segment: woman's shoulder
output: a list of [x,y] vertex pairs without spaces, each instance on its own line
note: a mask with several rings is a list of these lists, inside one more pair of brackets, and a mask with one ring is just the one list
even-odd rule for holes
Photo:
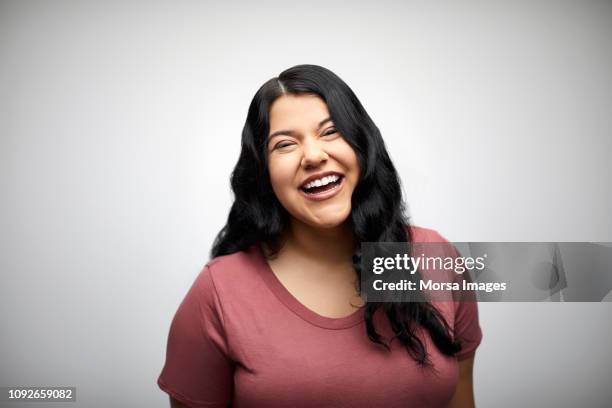
[[243,250],[229,254],[217,256],[208,261],[207,265],[210,269],[219,270],[226,270],[230,271],[238,268],[242,268],[252,266],[256,263],[256,259],[255,254],[256,248],[255,245]]
[[256,244],[246,249],[229,254],[215,257],[208,261],[204,267],[204,276],[209,276],[217,290],[230,289],[237,291],[243,288],[247,289],[252,288],[254,284],[258,283],[260,279],[258,275],[265,266]]
[[419,226],[409,225],[410,226],[405,226],[405,230],[410,232],[411,237],[413,242],[433,242],[448,243],[449,241],[438,232],[436,230]]

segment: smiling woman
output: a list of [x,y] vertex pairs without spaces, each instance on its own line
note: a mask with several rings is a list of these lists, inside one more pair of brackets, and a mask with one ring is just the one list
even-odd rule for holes
[[235,198],[226,223],[214,242],[210,259],[196,279],[173,319],[168,340],[166,362],[157,383],[170,395],[173,406],[210,407],[363,407],[382,406],[473,407],[472,372],[474,353],[482,338],[475,302],[374,303],[361,297],[361,242],[442,242],[446,240],[432,230],[410,226],[405,215],[400,183],[379,131],[351,89],[338,76],[321,66],[301,65],[290,68],[265,83],[252,98],[242,136],[241,154],[230,179]]
[[[359,178],[359,167],[356,155],[351,147],[336,129],[325,103],[320,97],[312,95],[285,95],[275,100],[270,109],[270,128],[272,132],[268,140],[267,156],[270,179],[274,193],[282,205],[290,213],[292,222],[303,223],[313,227],[333,227],[341,224],[350,216],[352,195]],[[276,131],[274,129],[292,129]]]

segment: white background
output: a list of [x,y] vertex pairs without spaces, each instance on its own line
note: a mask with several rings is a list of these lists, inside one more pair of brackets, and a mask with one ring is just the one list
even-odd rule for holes
[[[453,241],[612,241],[612,192],[610,154],[612,150],[612,4],[608,2],[485,2],[425,1],[327,2],[156,2],[0,1],[0,273],[0,385],[77,385],[77,407],[168,406],[167,397],[155,384],[163,364],[169,323],[179,303],[207,259],[212,240],[224,223],[231,201],[228,177],[238,157],[241,132],[250,100],[261,84],[292,65],[307,63],[326,66],[348,82],[380,129],[402,180],[414,224],[435,229]],[[475,392],[479,407],[606,407],[612,397],[612,303],[489,303],[479,305],[484,339],[475,359]]]

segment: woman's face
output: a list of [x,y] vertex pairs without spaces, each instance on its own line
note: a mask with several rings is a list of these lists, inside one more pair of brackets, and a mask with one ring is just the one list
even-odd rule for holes
[[328,228],[339,226],[347,219],[351,211],[351,197],[359,178],[359,167],[356,155],[351,147],[337,131],[332,121],[326,104],[320,97],[312,95],[283,95],[274,101],[270,109],[270,131],[267,144],[268,166],[272,187],[278,199],[291,216],[300,221],[313,227]]

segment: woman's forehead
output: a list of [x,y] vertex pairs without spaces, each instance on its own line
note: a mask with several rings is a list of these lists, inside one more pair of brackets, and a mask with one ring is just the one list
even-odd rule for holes
[[270,132],[277,130],[288,128],[302,127],[309,128],[318,126],[320,122],[330,116],[328,108],[326,104],[319,96],[313,95],[283,95],[275,100],[270,109]]

